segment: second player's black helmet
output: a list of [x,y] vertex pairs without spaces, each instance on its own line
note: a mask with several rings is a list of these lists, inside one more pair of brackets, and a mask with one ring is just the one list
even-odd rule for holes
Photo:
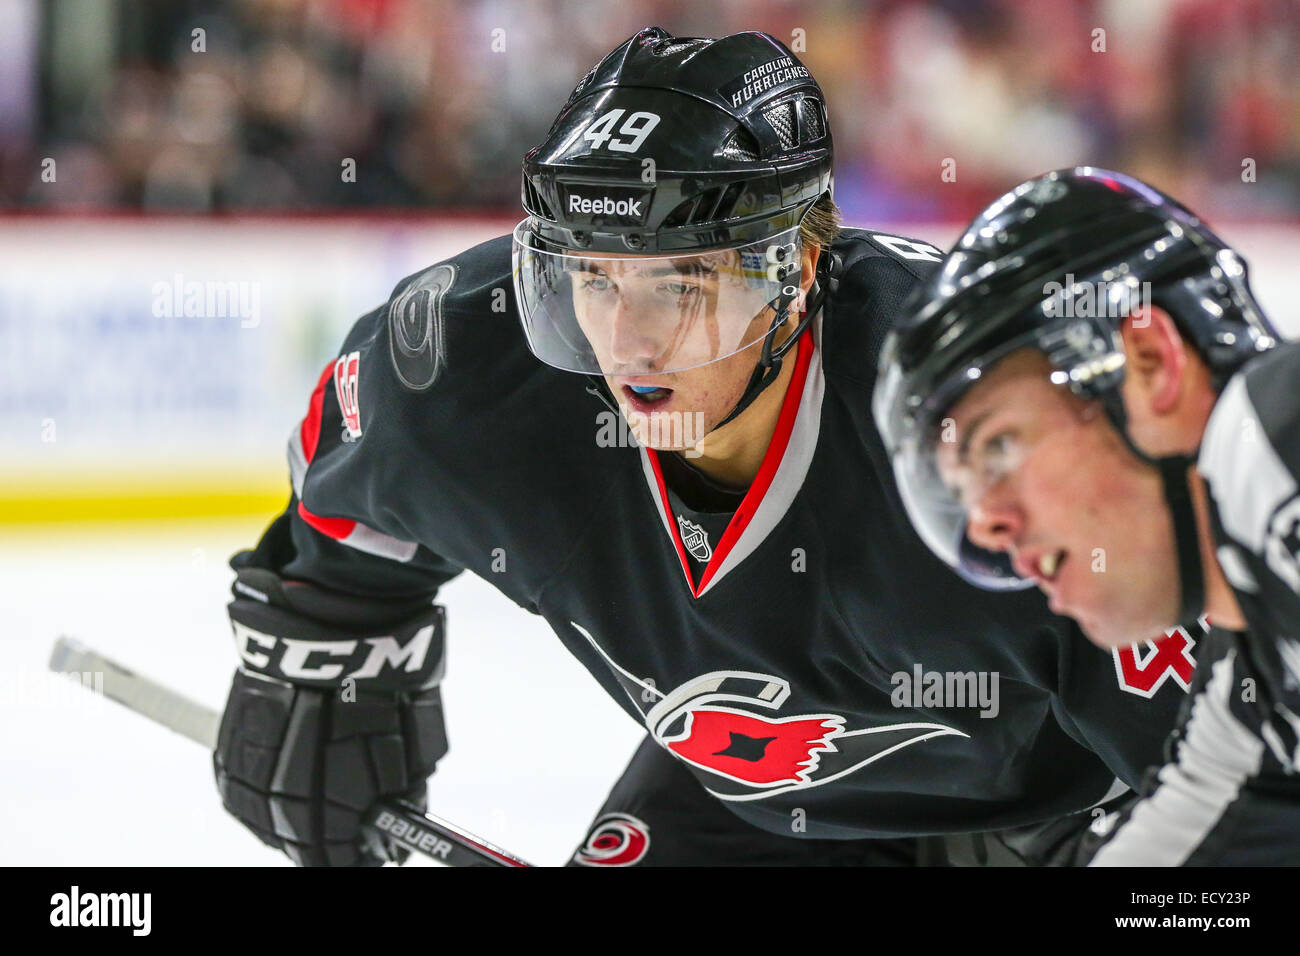
[[1120,389],[1125,375],[1125,352],[1120,333],[1123,319],[1146,304],[1164,308],[1207,364],[1219,386],[1249,358],[1272,346],[1278,336],[1250,293],[1245,262],[1185,206],[1137,179],[1102,169],[1081,167],[1056,171],[1024,183],[998,199],[971,223],[937,271],[911,293],[883,348],[873,403],[874,418],[889,450],[910,518],[932,549],[966,577],[988,588],[1020,583],[1005,562],[975,548],[965,535],[966,515],[935,474],[933,448],[947,411],[993,364],[1022,347],[1038,348],[1051,361],[1052,381],[1085,399],[1098,399],[1134,453],[1161,468],[1183,565],[1184,616],[1195,620],[1201,585],[1199,555],[1185,477],[1189,460],[1179,455],[1153,460],[1139,450],[1128,435]]
[[744,32],[716,39],[678,38],[655,26],[641,31],[604,58],[578,83],[544,141],[526,155],[523,165],[523,205],[540,237],[563,248],[636,254],[722,248],[763,239],[794,227],[817,199],[831,191],[832,143],[823,93],[808,71],[780,41],[762,32]]
[[[1118,324],[1147,283],[1152,304],[1165,308],[1220,381],[1277,337],[1249,290],[1245,262],[1188,209],[1170,197],[1130,176],[1092,167],[1057,170],[1022,184],[984,209],[957,241],[941,267],[912,292],[882,354],[883,387],[877,392],[877,419],[887,443],[894,444],[909,421],[953,400],[944,387],[965,388],[972,380],[969,370],[1022,345],[1040,344],[1081,397],[1102,398],[1122,381],[1123,353]],[[1112,297],[1106,302],[1094,301],[1100,289]]]

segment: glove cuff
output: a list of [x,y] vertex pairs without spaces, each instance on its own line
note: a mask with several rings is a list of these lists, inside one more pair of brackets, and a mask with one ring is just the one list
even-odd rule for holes
[[[418,691],[439,685],[444,671],[445,618],[443,606],[430,604],[401,621],[379,628],[348,628],[322,623],[277,603],[275,590],[247,585],[242,571],[234,586],[235,598],[228,606],[234,639],[243,670],[301,686],[329,688],[352,685],[359,689],[382,691]],[[295,582],[295,603],[301,604],[303,583]]]

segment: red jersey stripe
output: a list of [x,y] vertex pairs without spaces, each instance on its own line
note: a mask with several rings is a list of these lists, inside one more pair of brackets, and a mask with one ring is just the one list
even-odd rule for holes
[[310,398],[308,411],[300,426],[300,435],[306,462],[311,463],[318,446],[325,390],[326,385],[331,382],[337,360],[330,362],[324,370]]
[[298,506],[298,514],[309,526],[326,535],[337,540],[343,540],[353,533],[357,526],[357,522],[350,519],[321,517],[310,512],[300,500]]
[[755,514],[781,463],[797,416],[814,347],[811,334],[804,334],[798,343],[795,370],[785,396],[775,431],[754,481],[719,542],[697,588],[697,595],[710,581]]

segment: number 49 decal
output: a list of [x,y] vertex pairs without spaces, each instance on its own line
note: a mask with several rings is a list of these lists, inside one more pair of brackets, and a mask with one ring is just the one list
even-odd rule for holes
[[614,127],[627,111],[619,107],[606,113],[595,120],[583,134],[583,138],[592,143],[592,149],[607,148],[612,151],[635,152],[642,144],[651,131],[657,126],[661,118],[657,113],[639,111],[629,114],[618,130],[618,137],[631,137],[630,139],[614,138]]

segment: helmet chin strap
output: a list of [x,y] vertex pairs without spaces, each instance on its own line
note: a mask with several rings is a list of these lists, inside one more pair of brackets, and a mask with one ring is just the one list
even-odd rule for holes
[[1106,413],[1130,451],[1141,460],[1156,467],[1161,475],[1164,500],[1172,520],[1178,563],[1180,598],[1177,624],[1187,630],[1196,626],[1205,609],[1204,565],[1201,559],[1200,540],[1190,485],[1189,470],[1196,462],[1194,455],[1179,454],[1153,458],[1136,447],[1127,430],[1127,416],[1117,390],[1103,400]]
[[1178,624],[1186,629],[1192,629],[1204,612],[1205,606],[1204,570],[1200,552],[1200,542],[1189,482],[1188,469],[1195,464],[1195,459],[1184,454],[1160,458],[1155,462],[1161,473],[1165,500],[1173,520],[1177,552],[1181,593]]
[[776,332],[788,321],[791,306],[796,296],[782,296],[777,299],[776,313],[762,343],[760,358],[741,397],[729,413],[714,427],[715,431],[729,423],[743,413],[780,374],[782,358],[798,341],[822,306],[825,296],[837,288],[841,267],[840,258],[827,248],[819,257],[814,281],[806,308],[792,333],[778,346],[773,346]]

